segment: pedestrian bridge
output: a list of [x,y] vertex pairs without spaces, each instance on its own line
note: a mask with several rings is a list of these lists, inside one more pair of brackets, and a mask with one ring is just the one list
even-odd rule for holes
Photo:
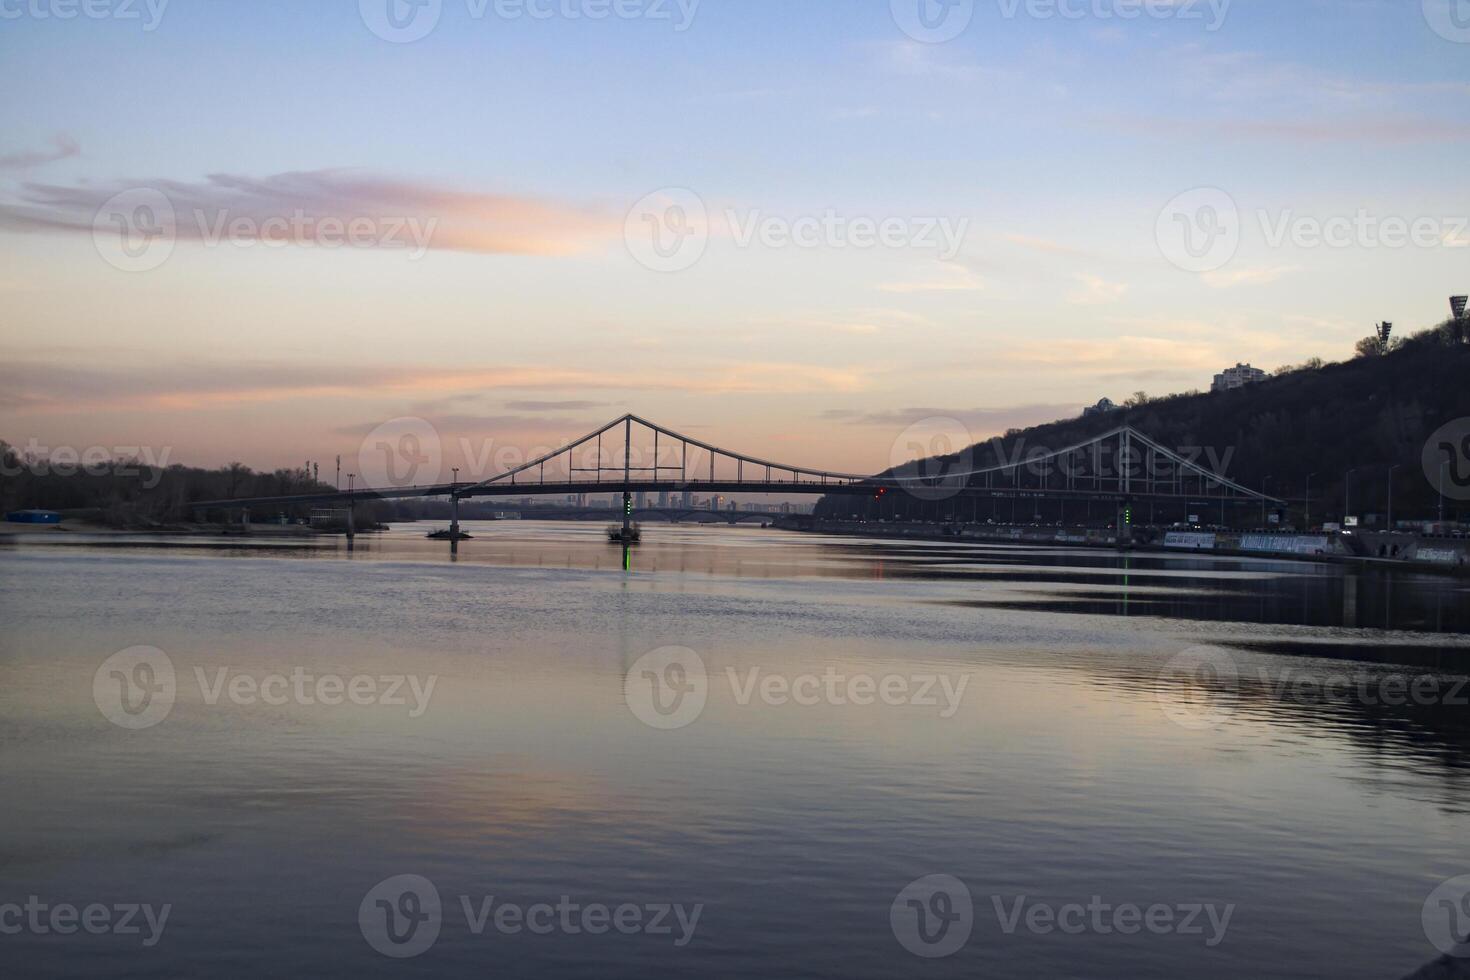
[[1127,424],[1058,450],[1036,447],[1022,459],[980,469],[965,465],[966,452],[910,461],[879,474],[854,474],[772,460],[720,447],[628,413],[576,440],[488,479],[414,486],[358,487],[289,496],[190,502],[192,508],[227,508],[444,496],[456,501],[478,498],[609,493],[630,495],[640,493],[867,495],[877,497],[904,492],[922,500],[1023,496],[1041,499],[1135,501],[1187,500],[1193,502],[1282,505],[1286,502],[1237,483],[1160,444]]

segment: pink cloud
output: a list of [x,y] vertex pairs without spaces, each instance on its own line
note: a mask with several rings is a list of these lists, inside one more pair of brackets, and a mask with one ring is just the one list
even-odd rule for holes
[[0,154],[0,170],[20,170],[58,161],[80,155],[80,145],[66,134],[59,134],[52,138],[53,150],[22,151],[8,154]]
[[215,173],[200,181],[149,179],[69,186],[31,182],[23,184],[10,201],[0,202],[0,229],[94,232],[101,214],[119,194],[147,195],[143,200],[168,202],[155,220],[178,241],[263,240],[303,244],[330,244],[355,224],[367,230],[361,240],[386,247],[412,246],[483,254],[568,255],[611,241],[620,231],[622,223],[603,211],[529,196],[465,191],[423,182],[340,170],[286,172],[261,178]]

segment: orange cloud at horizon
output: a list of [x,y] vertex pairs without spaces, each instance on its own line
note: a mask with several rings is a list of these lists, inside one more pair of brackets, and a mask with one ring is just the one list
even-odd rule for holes
[[73,414],[83,412],[160,409],[176,411],[239,403],[283,402],[302,399],[400,397],[423,399],[499,389],[564,390],[630,390],[727,394],[756,393],[856,392],[864,388],[867,372],[858,368],[833,368],[781,362],[749,362],[743,364],[615,371],[511,366],[500,368],[441,369],[382,366],[318,369],[271,363],[183,364],[125,369],[93,370],[20,363],[7,366],[0,374],[10,393],[9,410],[21,415]]

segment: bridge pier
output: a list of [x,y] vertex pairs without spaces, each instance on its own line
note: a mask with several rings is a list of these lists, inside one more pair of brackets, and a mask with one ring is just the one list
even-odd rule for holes
[[457,555],[460,536],[459,508],[460,498],[458,494],[451,494],[451,515],[450,538],[452,555]]

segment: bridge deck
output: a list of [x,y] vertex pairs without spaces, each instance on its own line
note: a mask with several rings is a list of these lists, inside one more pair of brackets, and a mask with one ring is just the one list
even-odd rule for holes
[[[191,502],[186,506],[196,508],[343,503],[377,500],[447,497],[458,494],[461,499],[620,494],[626,489],[631,493],[768,494],[825,495],[829,494],[871,496],[880,489],[891,492],[906,492],[911,484],[894,480],[875,480],[864,485],[781,481],[693,481],[678,483],[633,480],[626,484],[574,482],[537,484],[502,484],[484,485],[467,483],[384,489],[377,488],[283,496],[229,499]],[[1127,496],[1114,489],[1093,490],[1014,487],[970,487],[942,493],[937,499],[972,498],[1120,501],[1130,498],[1135,501],[1241,501],[1230,494],[1153,492],[1135,487]],[[917,499],[928,500],[934,492],[915,487]]]

